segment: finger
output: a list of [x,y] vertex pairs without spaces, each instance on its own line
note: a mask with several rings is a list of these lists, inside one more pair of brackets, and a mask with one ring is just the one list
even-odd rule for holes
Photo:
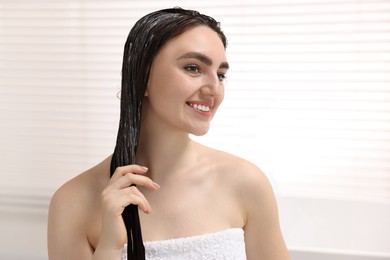
[[122,189],[130,186],[134,184],[134,185],[138,185],[146,187],[147,189],[154,190],[158,190],[160,186],[149,178],[145,176],[128,173],[119,178],[113,183],[112,182],[111,187],[114,189]]
[[[140,192],[138,188],[134,186],[130,186],[132,187],[129,187],[133,193],[133,195],[138,196],[141,200],[144,203],[138,205],[142,211],[144,211],[146,213],[151,213],[152,209],[148,201],[142,192]],[[132,204],[134,204],[133,202]]]
[[119,199],[117,200],[122,202],[121,206],[124,208],[130,205],[131,204],[136,205],[140,208],[139,209],[148,214],[151,213],[152,209],[149,203],[145,197],[136,187],[132,186],[133,187],[128,187],[125,189],[121,190],[121,195],[117,198]]
[[114,181],[118,179],[122,176],[128,173],[141,174],[145,174],[148,170],[148,168],[147,167],[135,164],[131,164],[133,165],[129,165],[118,167],[117,167],[113,174],[111,178],[111,181]]
[[124,189],[118,190],[110,190],[112,191],[107,190],[103,191],[102,195],[102,203],[104,212],[111,212],[118,216],[122,214],[124,208],[131,204],[138,205],[139,208],[146,213],[151,213],[151,208],[146,198],[135,186],[131,186]]

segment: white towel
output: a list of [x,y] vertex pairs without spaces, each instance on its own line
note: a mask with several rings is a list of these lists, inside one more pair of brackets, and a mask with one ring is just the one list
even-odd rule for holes
[[[179,238],[166,240],[145,242],[145,252],[147,260],[203,260],[219,260],[223,259],[230,260],[245,260],[246,258],[245,250],[244,233],[241,228],[233,228],[213,233],[183,238]],[[122,260],[127,260],[127,245],[125,245],[122,252]]]

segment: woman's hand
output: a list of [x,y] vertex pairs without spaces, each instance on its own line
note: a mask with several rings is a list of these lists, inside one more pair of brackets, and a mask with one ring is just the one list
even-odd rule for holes
[[150,190],[159,190],[159,185],[147,177],[142,175],[146,173],[148,169],[145,167],[137,165],[127,165],[129,166],[118,167],[115,171],[106,187],[101,194],[102,218],[102,228],[99,242],[95,251],[106,250],[121,250],[127,239],[126,229],[121,215],[126,207],[131,204],[138,205],[139,209],[147,214],[151,213],[152,209],[144,196],[135,185],[142,186]]

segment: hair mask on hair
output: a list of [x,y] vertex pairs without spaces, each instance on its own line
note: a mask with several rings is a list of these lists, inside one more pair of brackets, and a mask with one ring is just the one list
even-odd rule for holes
[[[136,154],[139,141],[142,109],[142,104],[148,81],[150,68],[154,58],[160,49],[171,39],[196,26],[207,26],[216,32],[219,36],[225,48],[227,45],[227,40],[218,23],[211,17],[201,14],[196,11],[177,8],[159,10],[146,15],[136,22],[129,34],[124,47],[122,70],[121,93],[120,119],[115,149],[111,159],[110,172],[111,177],[117,167],[128,165],[136,163]],[[130,205],[124,209],[122,216],[126,227],[128,240],[127,255],[128,260],[145,260],[145,254],[137,205]]]

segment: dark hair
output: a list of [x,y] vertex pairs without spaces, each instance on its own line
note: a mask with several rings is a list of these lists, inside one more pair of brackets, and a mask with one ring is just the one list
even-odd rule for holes
[[[203,25],[207,26],[216,32],[219,36],[225,48],[227,45],[227,40],[218,23],[211,17],[199,13],[193,10],[187,10],[178,8],[164,9],[150,13],[138,20],[131,30],[126,41],[124,48],[122,70],[121,93],[120,119],[115,150],[112,156],[110,170],[111,177],[117,167],[136,163],[136,154],[140,132],[140,124],[142,104],[146,89],[150,72],[150,68],[154,58],[160,49],[171,39],[194,27]],[[130,204],[124,211],[122,215],[126,226],[128,241],[128,259],[136,260],[141,259],[145,259],[145,252],[142,238],[137,206]]]

